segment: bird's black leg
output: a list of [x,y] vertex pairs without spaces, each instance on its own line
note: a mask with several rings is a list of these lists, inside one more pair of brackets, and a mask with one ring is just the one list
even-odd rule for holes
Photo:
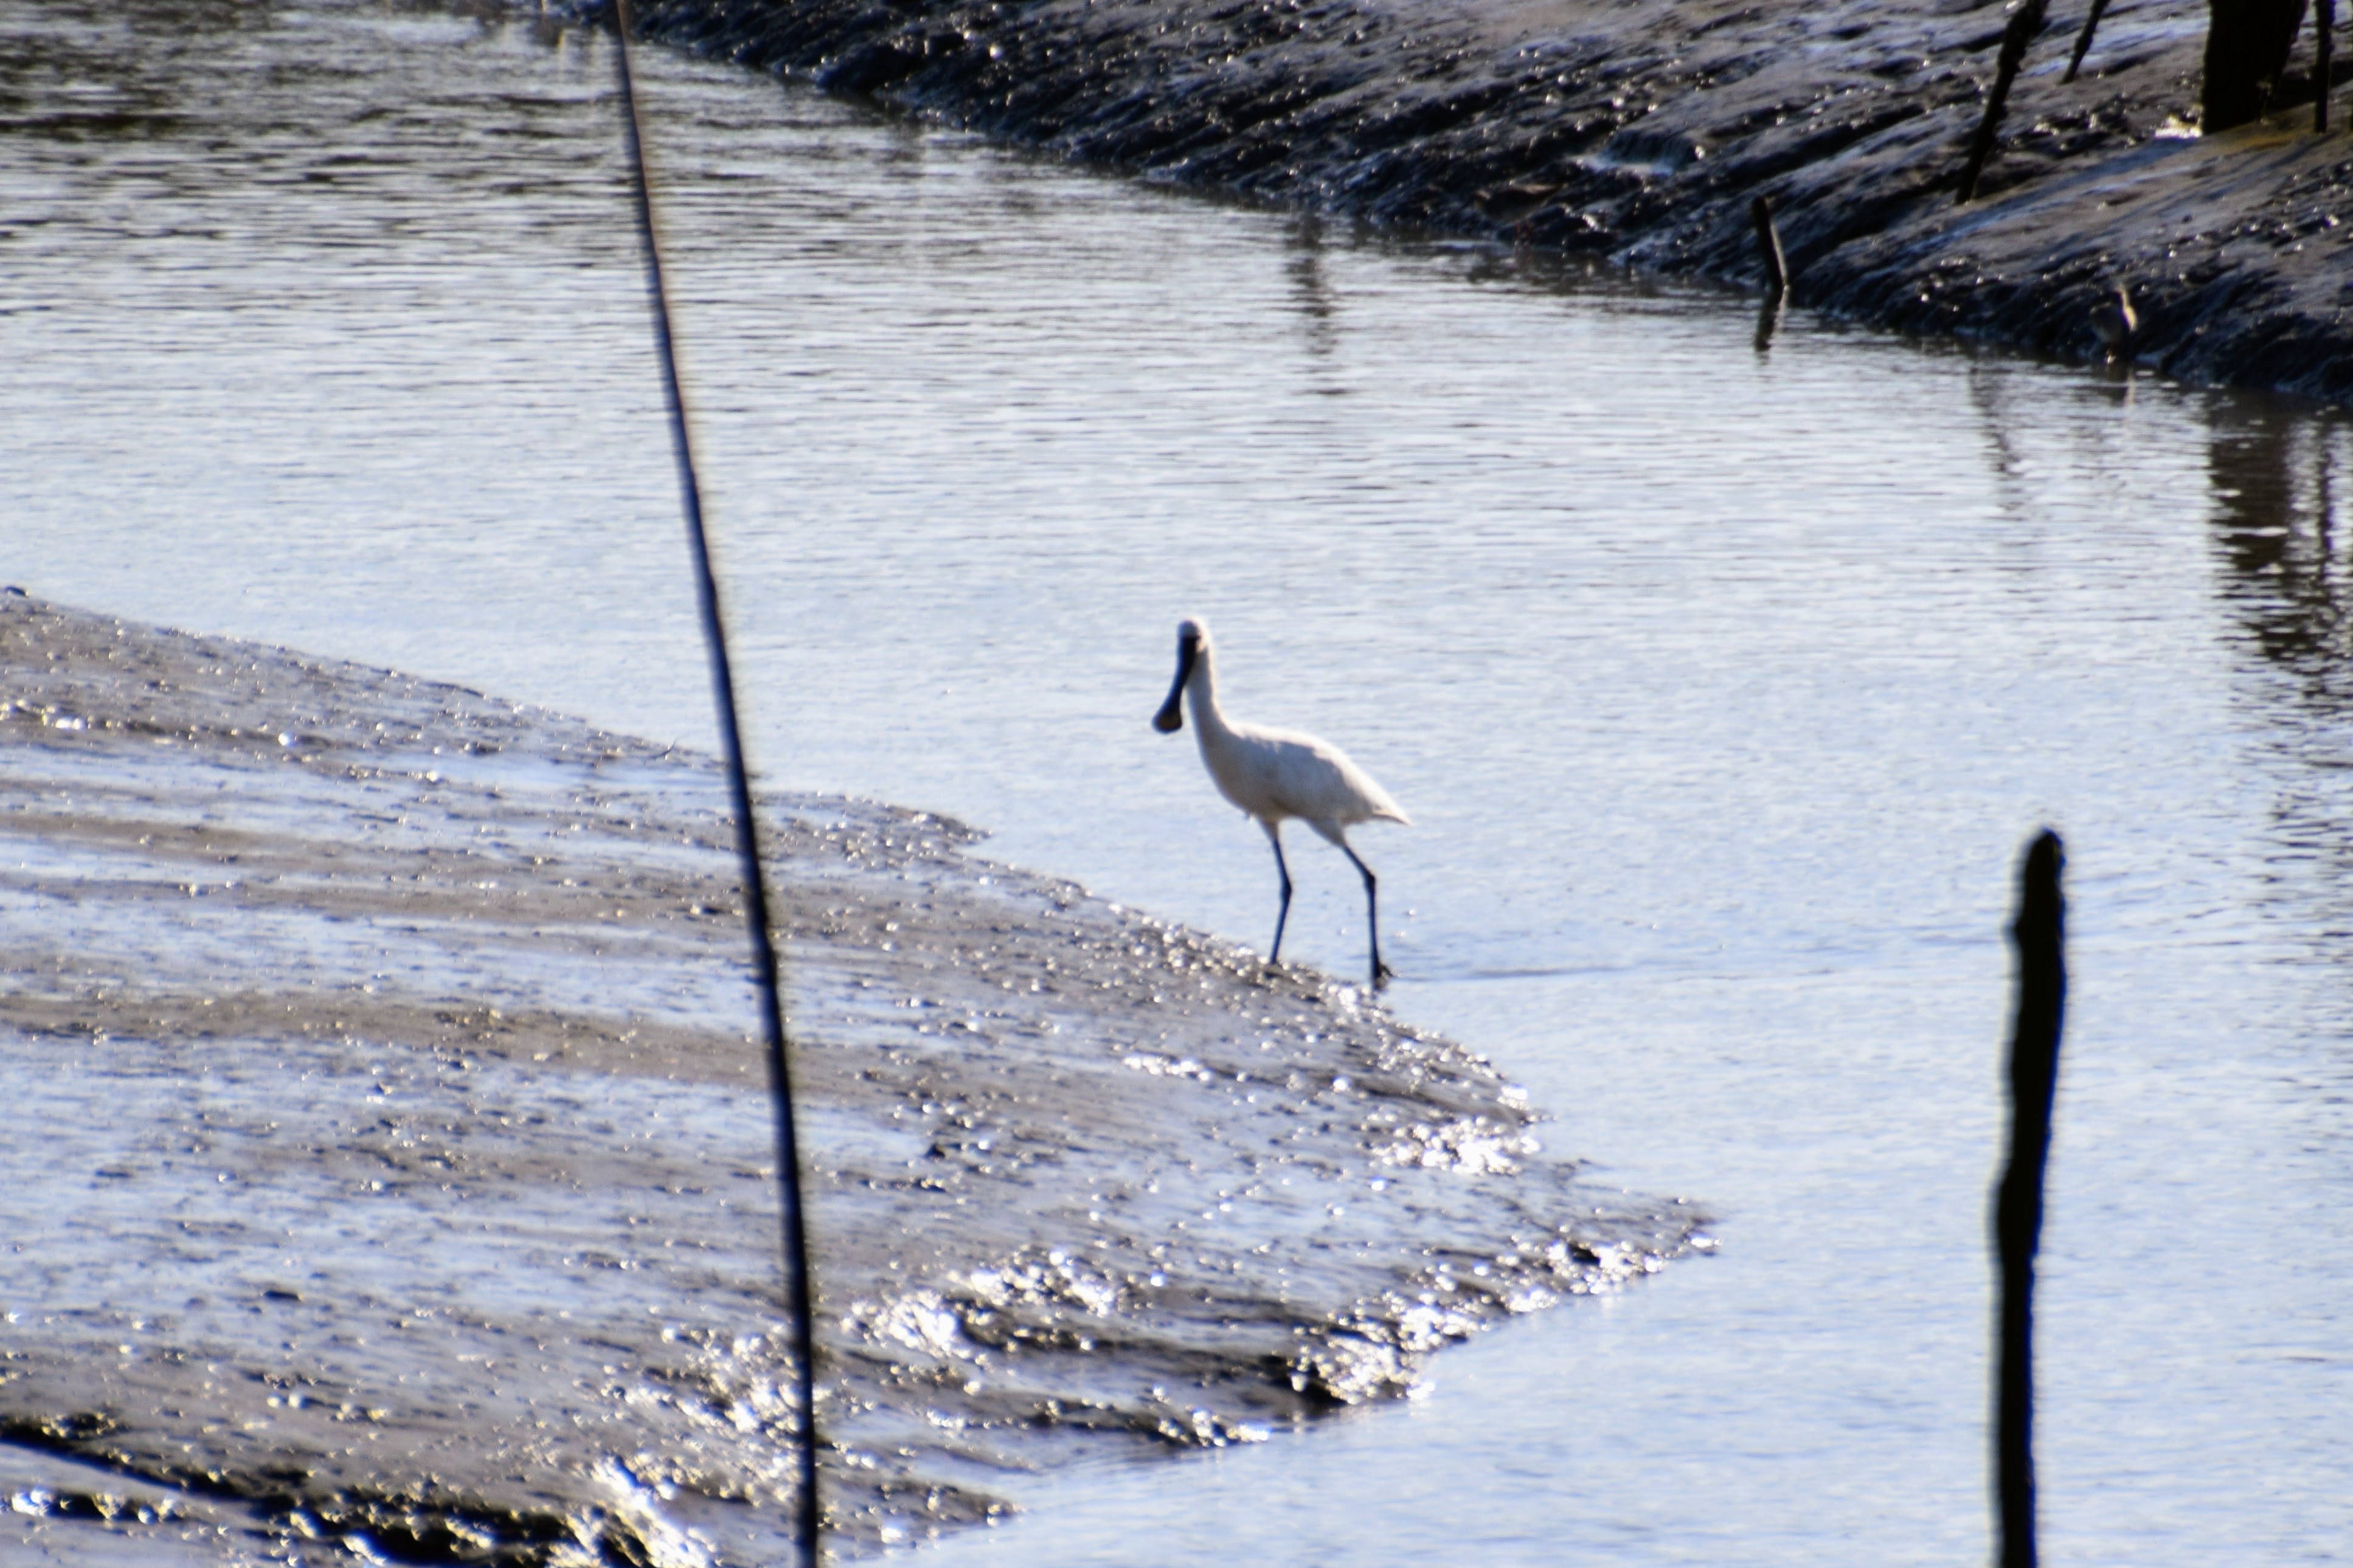
[[1377,879],[1374,874],[1349,846],[1343,839],[1338,845],[1361,874],[1366,895],[1372,984],[1377,989],[1394,976],[1381,959],[1378,947],[1377,901]]
[[1270,963],[1277,963],[1293,892],[1293,887],[1279,835],[1279,826],[1262,824],[1274,851],[1281,880],[1281,900],[1277,924],[1270,954]]

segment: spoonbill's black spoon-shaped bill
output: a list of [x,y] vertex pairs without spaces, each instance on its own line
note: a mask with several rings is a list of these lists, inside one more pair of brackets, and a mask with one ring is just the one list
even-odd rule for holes
[[1213,648],[1207,626],[1198,619],[1187,619],[1178,628],[1176,681],[1153,723],[1166,734],[1184,727],[1183,703],[1188,699],[1203,763],[1220,794],[1260,824],[1272,846],[1281,879],[1281,904],[1270,961],[1277,961],[1293,892],[1279,827],[1286,818],[1299,818],[1347,856],[1362,878],[1366,897],[1372,985],[1378,987],[1392,976],[1378,952],[1376,876],[1345,841],[1346,826],[1372,819],[1409,824],[1409,819],[1382,787],[1337,748],[1312,735],[1229,721],[1218,704]]

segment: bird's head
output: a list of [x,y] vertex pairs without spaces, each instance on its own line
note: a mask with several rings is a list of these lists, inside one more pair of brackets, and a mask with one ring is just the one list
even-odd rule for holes
[[1166,700],[1154,719],[1155,729],[1165,733],[1176,732],[1183,727],[1182,696],[1196,665],[1208,647],[1208,636],[1206,625],[1198,619],[1187,618],[1181,623],[1177,634],[1177,666],[1175,679]]

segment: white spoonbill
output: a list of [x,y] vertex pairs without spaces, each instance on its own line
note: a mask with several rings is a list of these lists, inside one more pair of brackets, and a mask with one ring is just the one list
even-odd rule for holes
[[1373,819],[1409,825],[1409,818],[1383,788],[1337,748],[1314,736],[1229,721],[1219,705],[1212,644],[1205,624],[1187,618],[1178,626],[1176,679],[1153,723],[1163,733],[1183,728],[1182,702],[1188,695],[1201,756],[1213,783],[1227,799],[1258,822],[1272,845],[1281,880],[1281,905],[1269,962],[1277,962],[1293,890],[1280,836],[1282,822],[1297,817],[1345,853],[1361,875],[1366,897],[1372,983],[1377,988],[1392,976],[1378,952],[1376,877],[1346,842],[1346,826]]

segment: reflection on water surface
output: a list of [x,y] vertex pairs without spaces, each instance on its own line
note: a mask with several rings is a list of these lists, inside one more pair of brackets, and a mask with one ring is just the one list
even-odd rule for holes
[[[2078,963],[2045,1248],[2043,1502],[2053,1563],[2325,1561],[2353,1531],[2348,1371],[2348,788],[2338,605],[2345,442],[2336,419],[2284,405],[1857,336],[1797,315],[1760,356],[1746,304],[1558,279],[1493,250],[1384,245],[1293,216],[1176,200],[789,91],[717,65],[649,59],[688,362],[766,766],[779,783],[873,793],[988,825],[998,852],[1165,915],[1263,942],[1274,898],[1262,845],[1147,723],[1181,614],[1218,625],[1232,711],[1332,736],[1393,789],[1419,826],[1361,836],[1397,912],[1398,1008],[1492,1055],[1561,1117],[1549,1139],[1643,1190],[1685,1192],[1725,1215],[1723,1257],[1618,1300],[1554,1314],[1452,1354],[1429,1399],[1205,1463],[1040,1483],[1028,1521],[938,1553],[1051,1563],[1188,1562],[1215,1552],[1287,1562],[1946,1563],[1983,1557],[1984,1199],[1992,1170],[2010,856],[2044,820],[2068,836]],[[526,24],[341,0],[310,7],[19,5],[2,18],[5,574],[60,600],[419,668],[668,739],[708,732],[599,40]],[[1310,846],[1286,946],[1345,969],[1360,948],[1353,875]]]

